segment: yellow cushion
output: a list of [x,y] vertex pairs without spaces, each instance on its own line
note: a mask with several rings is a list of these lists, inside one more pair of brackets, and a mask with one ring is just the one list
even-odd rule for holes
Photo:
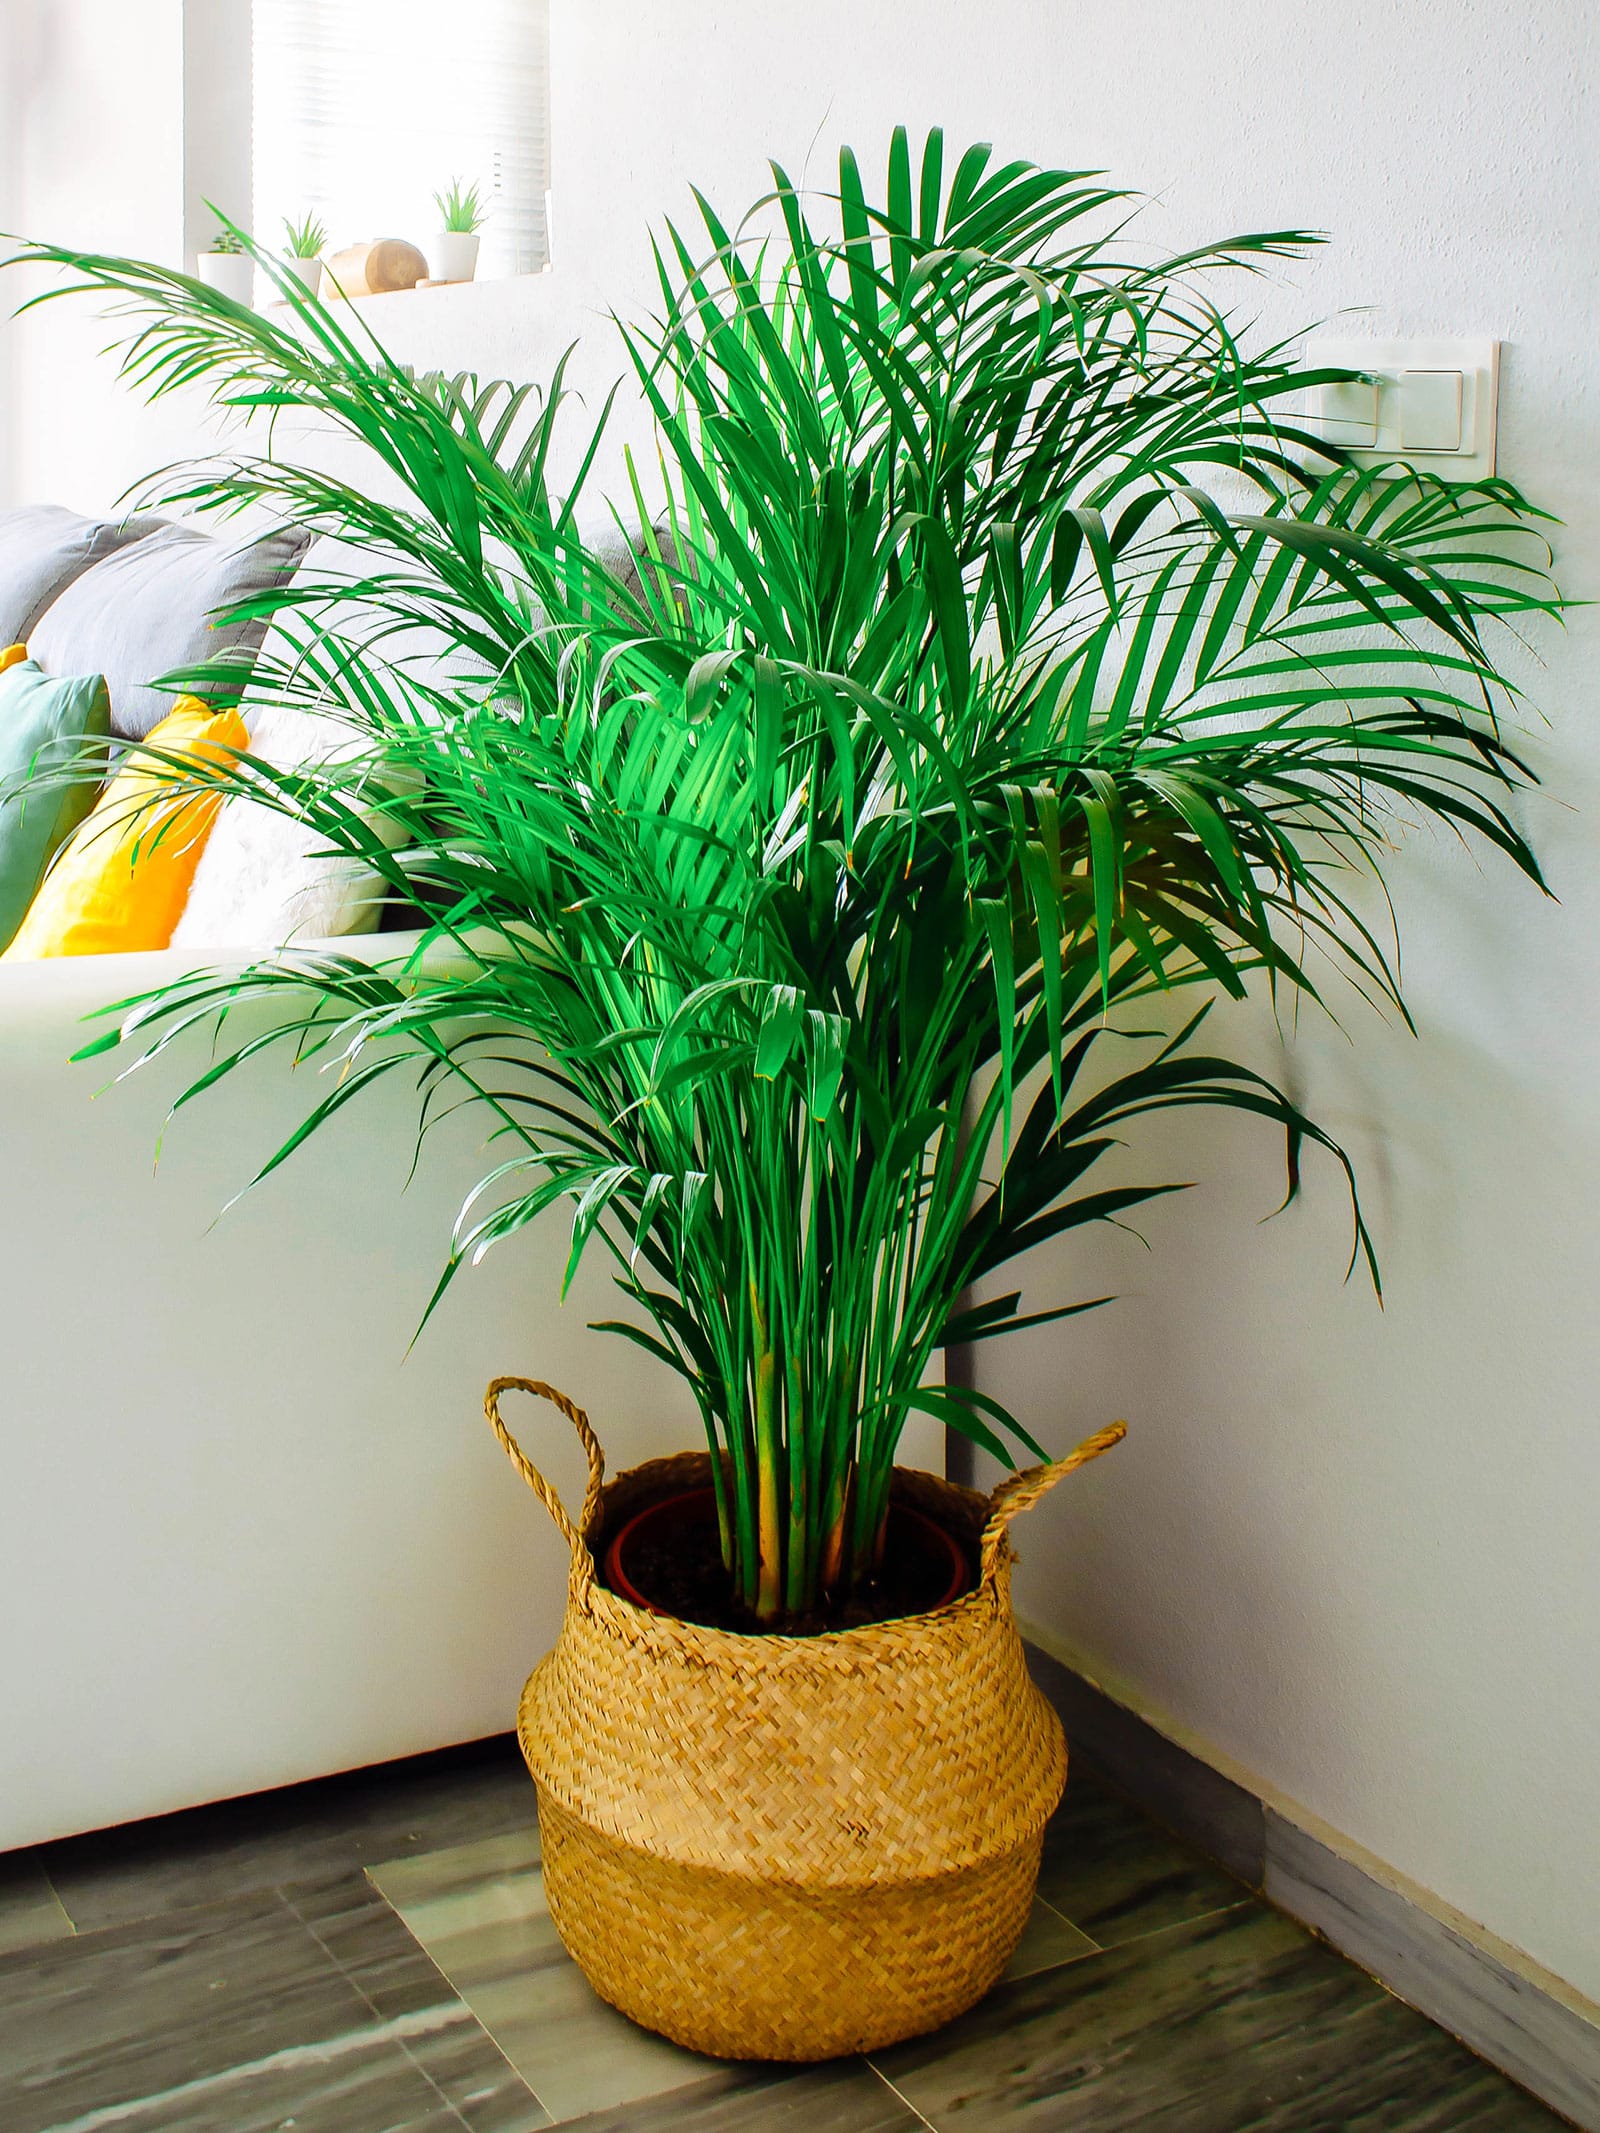
[[0,673],[24,660],[27,655],[26,644],[14,644],[0,649]]
[[[173,769],[134,758],[113,780],[58,855],[2,961],[158,949],[168,945],[221,802],[221,793],[161,800],[163,785]],[[147,737],[144,746],[216,762],[247,746],[247,730],[234,710],[215,712],[193,697],[183,697]]]

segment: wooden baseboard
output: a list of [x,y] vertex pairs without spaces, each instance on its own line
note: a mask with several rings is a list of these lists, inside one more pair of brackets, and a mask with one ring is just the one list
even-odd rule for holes
[[1587,2133],[1600,2133],[1600,2010],[1527,1958],[1349,1845],[1258,1794],[1167,1735],[1042,1644],[1028,1630],[1028,1660],[1035,1678],[1061,1716],[1075,1756],[1278,1908],[1321,1935],[1386,1986]]

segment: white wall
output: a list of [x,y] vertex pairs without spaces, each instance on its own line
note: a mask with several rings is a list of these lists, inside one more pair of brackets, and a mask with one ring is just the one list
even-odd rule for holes
[[[0,155],[0,231],[110,251],[133,251],[174,266],[182,263],[184,173],[182,0],[6,0],[0,11],[0,55],[5,61],[4,153]],[[110,391],[101,351],[107,336],[99,322],[54,306],[0,326],[0,460],[1,502],[55,500],[82,508],[111,508],[126,485],[187,445],[194,428],[182,411],[137,409]],[[44,285],[32,270],[12,269],[0,278],[0,299],[7,309]]]
[[[1533,743],[1552,796],[1529,807],[1561,905],[1446,847],[1414,852],[1398,869],[1418,1044],[1353,1011],[1349,1042],[1312,1030],[1294,1060],[1307,1097],[1359,1156],[1388,1276],[1387,1310],[1340,1282],[1344,1234],[1337,1182],[1322,1170],[1307,1209],[1257,1228],[1274,1195],[1273,1153],[1241,1126],[1183,1125],[1150,1154],[1153,1169],[1206,1182],[1149,1218],[1150,1255],[1113,1233],[1039,1271],[1039,1296],[1121,1286],[1129,1299],[1099,1319],[986,1359],[985,1375],[1053,1445],[1119,1411],[1133,1424],[1128,1446],[1032,1516],[1021,1595],[1036,1618],[1108,1679],[1592,1994],[1600,1995],[1600,1553],[1593,1540],[1600,1460],[1594,1413],[1600,1255],[1600,1023],[1593,970],[1600,887],[1591,827],[1600,749],[1584,725],[1596,668],[1595,620],[1581,612],[1552,652],[1542,695],[1556,722]],[[823,176],[840,137],[876,159],[895,118],[1111,171],[1159,195],[1148,229],[1171,242],[1284,223],[1330,229],[1338,242],[1297,272],[1298,289],[1254,292],[1270,322],[1369,305],[1372,332],[1488,332],[1505,339],[1501,466],[1569,521],[1560,543],[1570,584],[1591,592],[1600,551],[1596,496],[1600,207],[1593,178],[1596,29],[1581,0],[1403,0],[1317,9],[1300,0],[815,0],[804,9],[556,0],[554,19],[555,272],[522,285],[386,300],[367,314],[408,358],[536,376],[579,330],[594,340],[580,376],[614,376],[601,314],[648,296],[645,222],[686,203],[691,178],[734,209],[756,193],[767,153]],[[130,456],[131,419],[90,408],[90,444],[47,426],[68,418],[32,372],[22,486],[82,503]]]

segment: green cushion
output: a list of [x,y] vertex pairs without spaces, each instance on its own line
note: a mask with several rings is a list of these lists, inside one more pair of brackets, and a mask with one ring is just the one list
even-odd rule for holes
[[72,763],[79,756],[103,766],[103,756],[84,744],[106,739],[110,729],[108,692],[102,676],[51,678],[29,659],[0,673],[0,951],[10,942],[23,920],[55,851],[89,811],[97,794],[96,779],[68,784],[29,784],[30,775]]

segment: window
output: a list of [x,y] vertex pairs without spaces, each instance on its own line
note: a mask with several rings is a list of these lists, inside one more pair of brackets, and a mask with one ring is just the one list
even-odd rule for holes
[[432,195],[455,179],[477,184],[487,205],[479,272],[488,275],[536,272],[548,258],[548,0],[356,0],[253,0],[253,224],[263,242],[275,243],[285,220],[313,212],[327,225],[331,248],[390,235],[421,244],[440,224]]

